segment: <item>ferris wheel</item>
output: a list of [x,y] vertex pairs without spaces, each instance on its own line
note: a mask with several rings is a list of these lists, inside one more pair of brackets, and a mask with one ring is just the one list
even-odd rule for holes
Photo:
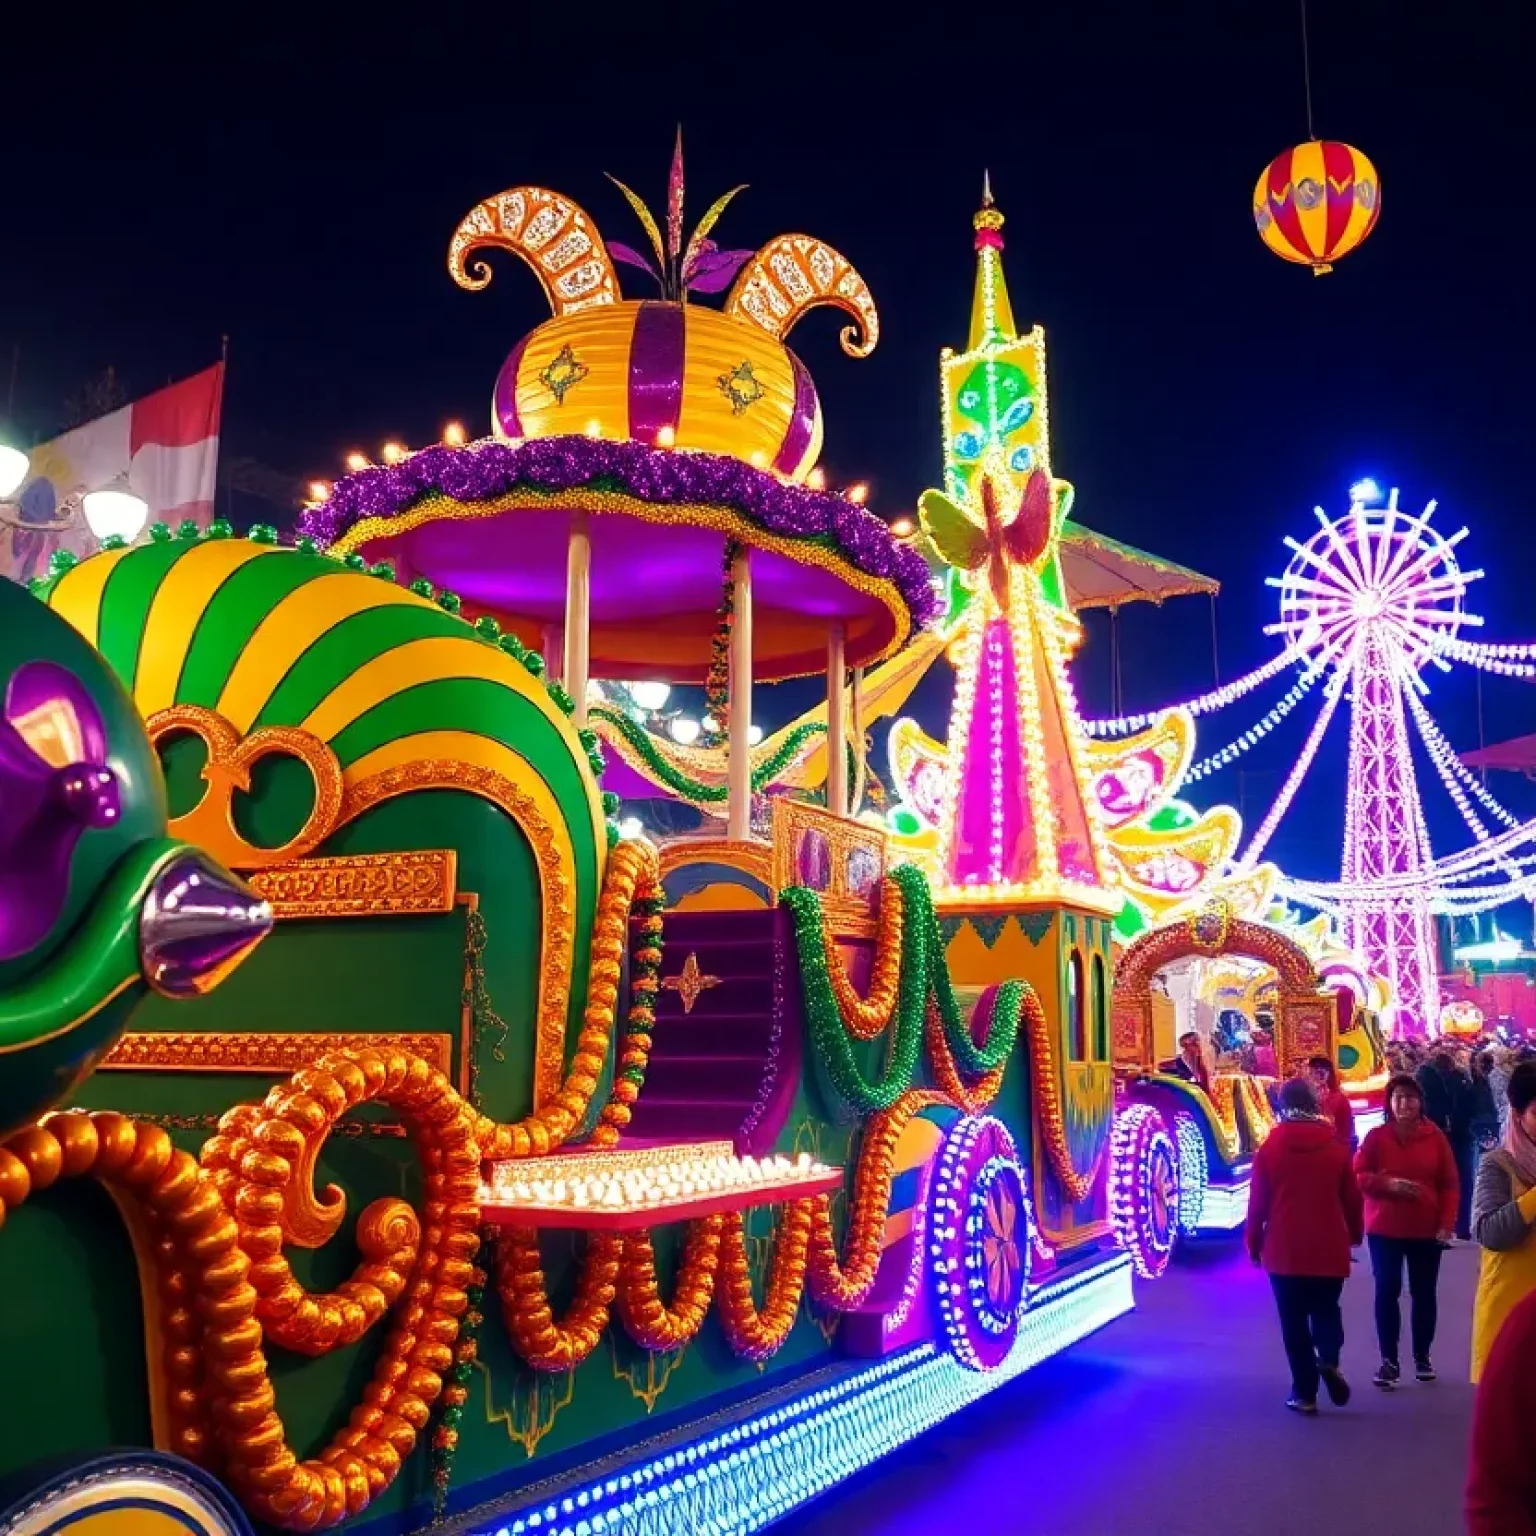
[[1449,671],[1445,650],[1464,625],[1481,626],[1483,619],[1467,613],[1462,605],[1468,584],[1484,576],[1482,570],[1462,571],[1454,549],[1469,533],[1465,527],[1446,539],[1430,523],[1437,505],[1432,500],[1419,516],[1400,511],[1394,489],[1383,508],[1374,511],[1356,499],[1344,518],[1334,522],[1318,508],[1319,529],[1306,544],[1287,538],[1293,557],[1283,576],[1268,578],[1267,584],[1280,590],[1280,621],[1265,627],[1265,633],[1283,636],[1292,650],[1315,669],[1349,666],[1361,645],[1376,645],[1404,683],[1417,680],[1417,673],[1428,663]]
[[[1466,638],[1485,622],[1465,607],[1467,589],[1485,573],[1461,567],[1456,551],[1469,534],[1465,527],[1446,537],[1434,524],[1435,502],[1415,514],[1400,508],[1395,488],[1384,497],[1372,482],[1355,486],[1347,512],[1336,518],[1317,507],[1317,529],[1306,542],[1286,539],[1292,557],[1284,573],[1267,581],[1279,591],[1279,618],[1264,630],[1285,642],[1281,654],[1256,671],[1181,706],[1197,715],[1215,713],[1295,668],[1291,689],[1262,718],[1189,770],[1195,780],[1234,761],[1274,731],[1316,687],[1323,700],[1297,758],[1238,862],[1249,870],[1257,863],[1299,790],[1343,702],[1349,704],[1348,768],[1340,878],[1337,882],[1284,881],[1288,896],[1339,917],[1351,946],[1394,987],[1400,1029],[1416,1033],[1436,1028],[1439,1010],[1433,923],[1435,913],[1472,914],[1520,897],[1536,898],[1536,822],[1522,822],[1499,803],[1456,754],[1425,704],[1428,671],[1450,672],[1457,663],[1504,675],[1536,677],[1536,644],[1490,645]],[[1472,835],[1472,846],[1438,861],[1430,848],[1409,726]],[[1145,728],[1155,713],[1088,723],[1094,734],[1116,735]]]

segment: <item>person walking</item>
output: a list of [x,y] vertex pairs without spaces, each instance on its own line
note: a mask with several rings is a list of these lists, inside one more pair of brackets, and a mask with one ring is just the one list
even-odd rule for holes
[[1348,1097],[1341,1091],[1335,1065],[1327,1056],[1314,1056],[1309,1059],[1307,1070],[1316,1095],[1320,1112],[1330,1120],[1342,1145],[1352,1153],[1356,1148],[1358,1140],[1355,1127],[1353,1107]]
[[1424,1100],[1424,1116],[1442,1131],[1450,1143],[1459,1178],[1459,1202],[1453,1225],[1454,1235],[1464,1241],[1470,1241],[1471,1201],[1475,1166],[1473,1129],[1473,1097],[1471,1079],[1450,1050],[1437,1050],[1418,1071],[1417,1078]]
[[1459,1181],[1450,1142],[1424,1115],[1424,1094],[1417,1079],[1402,1073],[1387,1083],[1387,1122],[1370,1130],[1356,1155],[1354,1167],[1365,1204],[1365,1227],[1375,1283],[1375,1316],[1381,1362],[1373,1382],[1389,1391],[1400,1382],[1399,1344],[1402,1326],[1400,1300],[1405,1265],[1411,1299],[1410,1332],[1416,1378],[1423,1383],[1436,1380],[1431,1355],[1437,1324],[1437,1288],[1442,1249],[1449,1243],[1459,1200]]
[[1507,1093],[1510,1114],[1502,1144],[1485,1155],[1478,1171],[1472,1214],[1473,1231],[1482,1251],[1473,1322],[1471,1380],[1477,1383],[1494,1342],[1513,1309],[1524,1297],[1536,1291],[1536,1064],[1521,1064],[1510,1075]]
[[1493,1343],[1476,1392],[1464,1510],[1467,1536],[1536,1536],[1536,1292],[1515,1305]]
[[1257,1151],[1252,1166],[1246,1241],[1251,1261],[1267,1271],[1276,1301],[1283,1345],[1291,1371],[1291,1392],[1285,1407],[1304,1416],[1316,1415],[1319,1384],[1336,1407],[1348,1403],[1351,1391],[1340,1365],[1345,1333],[1339,1299],[1350,1271],[1351,1249],[1362,1241],[1363,1205],[1347,1148],[1339,1139],[1333,1121],[1320,1111],[1314,1087],[1305,1077],[1284,1082],[1279,1091],[1281,1119]]

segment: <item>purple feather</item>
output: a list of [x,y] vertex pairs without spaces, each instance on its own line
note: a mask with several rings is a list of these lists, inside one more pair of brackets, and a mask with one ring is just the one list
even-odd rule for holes
[[662,279],[652,263],[641,253],[628,245],[614,241],[607,241],[607,252],[616,262],[643,270],[659,285]]
[[710,250],[701,253],[693,263],[686,281],[688,288],[703,293],[719,293],[729,287],[739,271],[757,252],[750,250]]

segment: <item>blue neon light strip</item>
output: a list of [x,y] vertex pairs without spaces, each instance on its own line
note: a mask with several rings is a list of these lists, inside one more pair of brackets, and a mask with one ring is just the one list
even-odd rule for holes
[[461,1528],[472,1536],[749,1536],[1019,1375],[1133,1309],[1131,1265],[1119,1253],[1102,1264],[1034,1292],[1021,1321],[1019,1338],[1001,1366],[987,1374],[969,1370],[928,1343],[837,1377],[833,1382],[685,1445],[675,1445],[627,1469],[564,1490],[552,1501],[530,1504]]

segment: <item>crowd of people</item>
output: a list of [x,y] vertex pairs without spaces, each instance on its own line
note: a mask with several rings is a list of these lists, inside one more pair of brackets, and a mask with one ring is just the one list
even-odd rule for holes
[[1466,1508],[1472,1536],[1536,1536],[1536,1052],[1467,1050],[1405,1042],[1394,1046],[1383,1121],[1354,1146],[1354,1118],[1329,1061],[1319,1058],[1277,1090],[1279,1120],[1254,1157],[1247,1235],[1248,1254],[1270,1277],[1292,1382],[1286,1407],[1302,1416],[1316,1416],[1320,1391],[1337,1407],[1349,1402],[1352,1390],[1342,1368],[1342,1292],[1360,1247],[1370,1255],[1379,1364],[1372,1384],[1391,1393],[1404,1383],[1402,1294],[1405,1274],[1409,1299],[1407,1371],[1421,1384],[1436,1380],[1433,1351],[1438,1321],[1438,1281],[1443,1252],[1459,1240],[1478,1244],[1481,1265],[1474,1312],[1471,1378],[1478,1385]]

